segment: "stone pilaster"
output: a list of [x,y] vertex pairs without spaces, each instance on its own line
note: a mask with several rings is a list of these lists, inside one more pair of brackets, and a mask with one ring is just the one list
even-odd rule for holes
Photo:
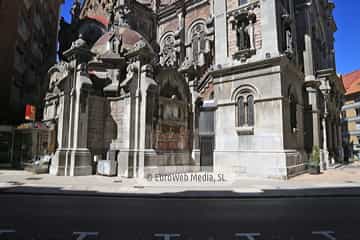
[[[306,5],[304,10],[306,23],[306,30],[304,38],[305,48],[303,54],[304,64],[305,82],[306,90],[308,94],[308,103],[311,107],[312,123],[312,134],[313,146],[317,146],[321,147],[320,144],[320,137],[322,133],[320,126],[321,123],[326,134],[326,121],[324,116],[323,120],[320,124],[320,114],[318,98],[319,93],[318,88],[320,85],[319,81],[316,80],[313,59],[314,59],[313,55],[312,46],[312,27],[311,29],[312,24],[310,14],[310,6]],[[321,165],[323,169],[324,164],[323,159],[325,158],[321,157]],[[326,143],[326,136],[323,141]],[[324,156],[324,152],[320,155]]]
[[214,2],[214,6],[215,28],[215,65],[222,65],[226,63],[227,62],[228,54],[228,46],[227,41],[228,43],[227,32],[227,13],[226,0],[217,0],[215,1]]
[[[153,113],[154,109],[147,109],[153,107],[153,104],[150,104],[151,99],[148,98],[149,90],[151,86],[157,87],[157,84],[153,78],[153,70],[151,65],[145,65],[141,67],[141,76],[140,74],[141,79],[139,82],[140,85],[138,87],[140,96],[138,97],[139,103],[138,107],[139,113],[137,117],[137,122],[136,127],[138,128],[136,132],[137,132],[139,137],[136,141],[136,150],[137,160],[136,168],[134,173],[136,177],[140,178],[144,178],[145,158],[145,152],[148,146],[146,146],[146,138],[152,136],[152,133],[147,134],[147,120],[153,120],[151,119],[147,119],[147,112],[149,111]],[[152,116],[154,114],[149,114]]]
[[84,62],[88,61],[92,56],[83,40],[80,39],[73,43],[73,47],[64,53],[65,58],[69,61],[69,77],[64,80],[63,91],[64,94],[62,103],[58,129],[59,135],[59,145],[50,168],[50,174],[54,175],[75,176],[92,174],[92,167],[91,154],[87,147],[87,128],[88,118],[87,89],[91,88],[92,84],[86,73],[86,66]]

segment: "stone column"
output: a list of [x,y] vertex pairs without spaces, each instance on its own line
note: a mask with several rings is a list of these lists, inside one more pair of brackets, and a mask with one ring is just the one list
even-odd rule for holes
[[312,28],[311,9],[311,5],[308,4],[303,7],[305,7],[304,11],[306,28],[305,36],[304,37],[305,49],[303,53],[304,63],[305,81],[315,81],[315,75],[313,59],[312,34],[313,36]]
[[328,158],[326,163],[327,169],[330,165],[330,163],[333,156],[334,150],[334,137],[332,123],[333,125],[331,117],[328,117],[327,124],[327,131],[328,137],[327,135],[328,143]]
[[151,86],[156,86],[157,84],[153,78],[153,69],[151,65],[145,65],[141,67],[141,73],[140,78],[142,79],[138,82],[142,84],[139,87],[140,93],[139,98],[139,107],[138,116],[136,117],[138,124],[136,125],[138,133],[139,138],[137,140],[137,144],[136,148],[137,154],[137,162],[135,172],[135,176],[139,178],[143,178],[144,176],[145,164],[144,159],[145,161],[145,152],[148,146],[146,146],[146,138],[153,136],[147,136],[147,128],[146,123],[147,125],[146,119],[148,108],[152,107],[148,101],[148,91]]
[[320,148],[320,112],[318,106],[318,91],[316,88],[312,87],[307,87],[309,88],[306,88],[308,94],[309,100],[309,104],[311,107],[312,120],[313,134],[313,145],[315,146],[319,146]]
[[[326,109],[325,110],[324,116],[322,120],[323,134],[323,144],[321,160],[320,164],[321,170],[325,170],[328,168],[329,164],[329,157],[328,146],[327,127],[326,120],[327,122],[328,114]],[[325,109],[326,107],[327,104],[325,102]]]
[[190,88],[192,99],[193,122],[193,140],[192,155],[192,159],[195,163],[196,165],[200,165],[200,158],[199,139],[199,135],[198,128],[196,128],[196,126],[198,122],[199,116],[199,112],[197,112],[197,102],[200,96],[199,92],[196,91],[196,85],[194,85],[196,81],[197,80],[190,82],[191,87]]
[[[68,132],[70,121],[70,101],[71,95],[70,97],[71,89],[71,76],[67,76],[69,77],[61,80],[65,82],[64,83],[61,90],[62,92],[59,101],[59,116],[57,130],[57,138],[58,146],[56,150],[55,154],[51,162],[50,171],[49,170],[50,175],[59,176],[63,176],[67,174],[67,150],[69,147],[69,136],[68,138],[69,130]],[[69,75],[70,71],[67,69],[63,71],[66,71]]]
[[139,159],[139,155],[138,153],[140,145],[140,122],[141,106],[142,98],[141,85],[140,62],[139,60],[134,63],[133,63],[137,72],[137,79],[135,94],[134,99],[135,103],[134,110],[134,136],[133,134],[134,140],[134,149],[132,149],[136,151],[133,155],[132,163],[130,163],[129,170],[129,177],[133,178],[137,176],[137,170]]
[[339,152],[339,156],[338,160],[339,162],[343,162],[344,160],[344,153],[343,144],[342,131],[341,122],[338,126],[338,130],[337,128],[338,134],[338,138],[339,148],[338,146],[339,150],[338,150]]
[[214,2],[214,6],[215,28],[215,65],[223,65],[227,62],[228,54],[228,47],[227,18],[227,11],[226,0],[215,0]]
[[253,17],[250,16],[249,19],[249,28],[250,44],[250,48],[251,50],[255,50],[255,31]]
[[331,89],[329,83],[329,79],[325,76],[320,76],[321,82],[321,84],[320,88],[323,96],[324,106],[324,110],[322,122],[323,130],[323,147],[321,157],[321,166],[322,170],[326,170],[330,165],[329,157],[329,153],[328,148],[330,144],[331,147],[331,140],[332,136],[331,131],[332,128],[331,123],[331,117],[329,111],[329,102],[330,98],[329,94]]
[[333,129],[333,144],[334,142],[333,147],[334,145],[333,150],[334,153],[330,163],[332,165],[334,165],[336,161],[336,157],[337,159],[339,155],[339,149],[338,144],[339,146],[338,137],[338,130],[337,132],[338,127],[336,123],[333,123],[332,127]]
[[74,105],[73,120],[71,152],[70,170],[69,175],[72,176],[77,176],[92,175],[92,163],[91,154],[87,146],[87,135],[88,127],[87,129],[88,119],[88,111],[89,109],[86,88],[93,85],[87,74],[85,70],[85,64],[79,64],[76,69],[76,77],[75,81],[73,103]]
[[[320,127],[320,115],[318,99],[318,94],[319,94],[318,90],[319,82],[315,76],[315,72],[313,60],[312,41],[312,24],[311,17],[310,13],[311,9],[309,5],[306,5],[304,11],[306,22],[306,32],[304,37],[305,47],[303,54],[304,64],[305,79],[305,83],[308,87],[306,89],[308,96],[308,103],[311,107],[312,122],[313,132],[312,130],[313,136],[313,146],[317,146],[321,147],[320,144],[320,138],[321,134]],[[321,166],[324,170],[324,152],[321,155]],[[323,128],[323,132],[326,131],[326,122],[324,122],[326,117],[324,117],[322,124]],[[324,136],[324,141],[326,145],[326,136]]]

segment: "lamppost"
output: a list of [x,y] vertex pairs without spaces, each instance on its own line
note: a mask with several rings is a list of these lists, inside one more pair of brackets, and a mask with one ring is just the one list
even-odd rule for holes
[[324,99],[324,111],[322,120],[323,136],[323,145],[320,163],[321,170],[326,170],[329,166],[330,164],[329,159],[329,155],[327,141],[327,127],[326,123],[328,116],[328,104],[330,92],[331,88],[329,84],[329,79],[325,78],[321,80],[320,92],[321,91],[322,92]]

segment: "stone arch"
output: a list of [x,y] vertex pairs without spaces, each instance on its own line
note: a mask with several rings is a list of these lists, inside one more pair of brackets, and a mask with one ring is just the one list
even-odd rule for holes
[[169,36],[175,36],[175,32],[171,31],[166,31],[166,32],[162,34],[159,40],[160,45],[161,45],[165,38]]
[[[191,94],[187,83],[183,76],[175,70],[161,70],[156,77],[157,82],[159,82],[160,92],[160,96],[167,97],[171,97],[170,93],[177,94],[178,100],[185,101],[188,103],[191,103]],[[166,90],[170,90],[171,91],[166,91]],[[168,89],[165,88],[168,87]]]
[[160,71],[156,77],[157,82],[159,83],[158,106],[158,120],[156,124],[156,140],[155,149],[161,151],[187,151],[191,149],[192,119],[192,108],[191,103],[192,100],[190,91],[187,83],[183,76],[175,70],[167,69]]
[[259,99],[261,96],[261,95],[258,89],[254,86],[250,84],[245,84],[238,87],[232,92],[231,99],[232,102],[236,102],[240,95],[246,93],[252,93],[254,96],[255,100]]
[[189,25],[186,36],[186,45],[191,44],[192,36],[192,31],[194,28],[196,26],[200,24],[204,26],[204,27],[206,31],[206,20],[202,18],[194,20],[190,25]]
[[206,38],[207,32],[206,23],[204,20],[200,19],[193,22],[190,26],[188,30],[187,37],[187,45],[190,46],[187,51],[187,55],[195,64],[202,65],[204,64],[205,58],[204,54],[206,51]]
[[175,48],[175,33],[171,31],[167,32],[161,36],[159,43],[160,43],[160,63],[163,67],[164,65],[168,67],[175,66],[177,63],[177,56]]
[[256,111],[255,102],[259,97],[259,92],[256,87],[250,84],[244,84],[235,89],[232,94],[231,98],[234,103],[235,109],[235,123],[236,127],[240,128],[247,127],[254,127],[256,120]]

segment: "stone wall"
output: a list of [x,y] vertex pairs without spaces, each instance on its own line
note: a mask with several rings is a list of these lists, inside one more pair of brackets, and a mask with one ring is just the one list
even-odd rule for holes
[[102,155],[103,159],[105,157],[104,140],[104,134],[105,118],[106,114],[105,109],[105,103],[104,98],[95,96],[90,96],[88,101],[89,105],[88,132],[88,147],[92,155]]

